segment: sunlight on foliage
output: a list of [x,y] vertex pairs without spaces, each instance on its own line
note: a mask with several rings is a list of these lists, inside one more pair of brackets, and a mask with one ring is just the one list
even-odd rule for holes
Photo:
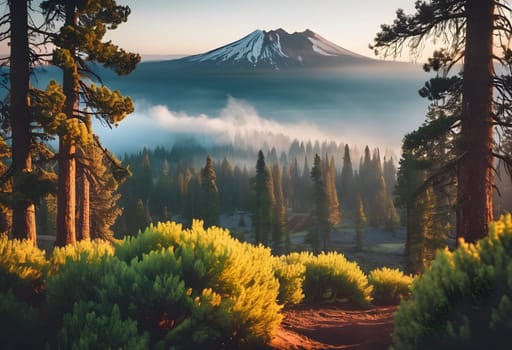
[[303,289],[307,300],[315,301],[328,300],[345,300],[358,306],[366,306],[371,300],[371,295],[372,287],[368,283],[368,279],[357,264],[358,263],[348,261],[342,254],[330,252],[331,253],[323,253],[306,261],[306,274]]
[[6,291],[12,288],[17,294],[21,294],[25,298],[29,298],[31,294],[36,293],[41,289],[43,282],[44,274],[47,268],[47,263],[44,251],[39,249],[35,246],[33,241],[27,240],[9,240],[6,235],[0,235],[0,291]]
[[97,260],[106,255],[114,255],[114,248],[110,242],[101,240],[82,240],[73,245],[67,245],[63,247],[55,247],[50,258],[50,262],[53,272],[58,269],[66,263],[68,259],[73,260],[81,260],[92,261]]
[[402,299],[409,297],[411,293],[411,289],[413,281],[413,277],[406,275],[398,269],[392,269],[385,267],[384,268],[376,269],[370,272],[369,278],[369,282],[373,287],[372,296],[374,304],[382,305],[397,304]]
[[279,282],[280,286],[278,298],[279,303],[285,305],[294,305],[299,303],[304,299],[303,286],[306,268],[305,263],[312,258],[312,253],[291,253],[289,254],[273,258],[273,267],[275,275]]
[[489,235],[475,244],[462,243],[453,253],[447,250],[440,251],[429,269],[413,283],[412,298],[408,301],[403,301],[396,315],[393,337],[394,349],[412,349],[433,348],[439,346],[446,348],[452,347],[465,348],[498,348],[509,336],[512,326],[510,315],[512,309],[510,301],[512,297],[512,216],[508,214],[490,225]]
[[[201,221],[194,221],[191,229],[185,230],[179,225],[172,223],[158,224],[134,237],[127,238],[115,245],[115,255],[101,254],[89,260],[87,255],[74,253],[75,260],[62,252],[56,253],[60,258],[54,261],[66,261],[55,274],[49,277],[47,285],[47,299],[50,313],[58,319],[65,319],[73,325],[80,318],[89,317],[93,328],[103,324],[137,324],[137,338],[146,333],[150,335],[150,348],[175,348],[186,347],[211,348],[239,346],[246,344],[261,344],[268,341],[281,321],[280,306],[277,302],[279,284],[274,275],[270,250],[264,247],[241,243],[230,236],[228,231],[216,227],[204,229]],[[75,309],[77,303],[86,301],[90,303],[87,307],[91,310],[80,316]],[[112,305],[119,306],[119,316],[111,317]],[[76,328],[76,337],[81,335],[81,330]]]

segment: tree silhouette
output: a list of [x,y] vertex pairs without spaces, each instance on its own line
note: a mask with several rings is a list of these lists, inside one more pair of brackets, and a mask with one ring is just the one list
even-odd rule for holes
[[[87,61],[95,61],[115,70],[119,74],[126,74],[132,71],[140,59],[140,56],[126,52],[111,43],[102,41],[108,29],[114,29],[120,24],[126,21],[130,11],[129,7],[117,5],[116,1],[108,0],[93,2],[73,0],[46,0],[40,4],[47,21],[52,19],[63,23],[58,34],[50,34],[54,46],[53,63],[63,70],[63,89],[66,99],[63,110],[65,117],[62,121],[59,131],[59,171],[56,245],[73,244],[76,240],[76,222],[75,218],[76,202],[76,146],[82,144],[86,144],[92,141],[91,116],[98,117],[109,126],[116,124],[134,110],[131,99],[122,97],[119,92],[110,90],[104,86],[88,85],[80,78],[84,76],[98,78],[88,65]],[[82,198],[88,197],[90,193],[82,193]],[[86,109],[80,107],[85,103]],[[89,188],[82,185],[82,189]]]
[[272,175],[265,163],[263,152],[260,150],[258,154],[258,158],[256,166],[256,175],[253,181],[254,198],[252,212],[252,222],[255,234],[255,239],[256,243],[268,244],[271,238],[271,234],[273,218],[273,210],[275,201],[273,185]]
[[216,183],[216,175],[212,159],[208,156],[204,167],[201,172],[201,206],[200,204],[201,217],[204,221],[205,227],[217,226],[219,218],[219,195]]
[[[406,43],[413,53],[419,51],[428,39],[440,40],[446,47],[435,52],[424,69],[441,72],[444,77],[455,64],[462,61],[463,79],[461,89],[462,97],[461,112],[449,127],[459,130],[459,137],[454,165],[457,170],[457,237],[473,242],[487,235],[489,222],[493,219],[493,166],[495,157],[502,159],[511,167],[512,163],[508,154],[504,153],[499,141],[494,148],[494,126],[498,125],[506,134],[512,125],[509,121],[512,90],[509,77],[511,72],[512,52],[507,44],[510,40],[512,32],[510,17],[511,11],[506,1],[496,0],[465,0],[449,1],[435,0],[430,2],[416,1],[416,14],[406,15],[403,10],[398,10],[396,18],[392,25],[382,25],[381,30],[376,36],[373,46],[377,52],[382,51],[385,55],[400,53]],[[502,75],[492,67],[495,60],[507,71],[507,75]],[[498,98],[494,100],[494,91],[498,91]]]

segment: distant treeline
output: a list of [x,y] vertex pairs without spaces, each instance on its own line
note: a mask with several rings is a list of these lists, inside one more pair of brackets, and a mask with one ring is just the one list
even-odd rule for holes
[[[115,225],[115,231],[121,234],[146,227],[149,223],[172,219],[189,224],[193,218],[203,218],[211,213],[203,213],[204,202],[201,198],[203,182],[206,181],[202,175],[208,155],[213,159],[214,179],[218,195],[218,214],[231,214],[235,212],[244,212],[251,213],[254,209],[254,179],[256,174],[257,152],[253,150],[241,150],[231,146],[216,146],[208,149],[195,143],[178,144],[168,150],[160,147],[153,150],[145,149],[137,154],[124,155],[123,162],[128,165],[133,174],[120,188],[121,198],[118,203],[124,212]],[[399,224],[399,219],[393,203],[392,191],[396,181],[396,171],[394,158],[381,157],[378,147],[372,151],[367,146],[361,156],[356,147],[354,152],[348,145],[324,142],[304,143],[294,141],[288,150],[278,153],[274,147],[268,147],[264,160],[271,174],[279,169],[284,202],[287,210],[296,213],[310,214],[315,208],[314,184],[311,172],[316,153],[334,170],[334,188],[338,201],[342,221],[352,217],[356,209],[357,196],[361,196],[368,223],[373,226],[384,226],[392,230]],[[356,166],[352,162],[354,153],[359,158]]]

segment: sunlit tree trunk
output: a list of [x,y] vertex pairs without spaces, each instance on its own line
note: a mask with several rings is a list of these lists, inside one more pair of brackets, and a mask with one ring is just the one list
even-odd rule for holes
[[29,198],[26,187],[24,188],[22,179],[24,173],[32,172],[32,161],[30,152],[31,144],[30,131],[29,94],[30,60],[28,29],[28,0],[10,0],[9,5],[11,20],[11,44],[10,77],[11,87],[10,114],[12,130],[12,153],[13,193],[24,193],[13,204],[13,215],[12,238],[28,239],[36,241],[35,206]]
[[77,240],[88,240],[91,238],[90,233],[90,183],[88,179],[82,165],[78,169],[78,180],[79,182],[77,199],[78,198],[78,209],[77,232]]
[[457,222],[457,238],[463,238],[467,241],[473,242],[487,235],[489,222],[493,220],[493,158],[492,149],[493,145],[492,104],[493,97],[492,78],[493,68],[492,64],[493,38],[494,0],[466,0],[466,13],[467,17],[463,88],[463,107],[461,129],[462,158],[458,170],[458,199]]
[[[62,246],[76,243],[76,148],[75,141],[68,135],[61,135],[59,139],[59,158],[58,162],[59,168],[58,185],[57,229],[56,246]],[[64,112],[68,119],[76,118],[75,114],[78,109],[78,76],[76,64],[69,68],[65,68],[63,72],[63,91],[66,97]],[[68,4],[66,11],[66,25],[75,26],[77,19],[73,4]],[[74,57],[74,48],[69,48],[72,57]]]

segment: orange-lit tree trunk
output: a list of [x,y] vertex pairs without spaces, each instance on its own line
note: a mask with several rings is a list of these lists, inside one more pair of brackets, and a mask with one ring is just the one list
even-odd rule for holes
[[18,199],[12,204],[13,215],[12,238],[27,239],[36,241],[35,207],[27,188],[23,184],[23,175],[32,171],[30,126],[31,120],[29,110],[29,94],[30,60],[28,29],[28,0],[10,0],[9,5],[11,20],[11,39],[10,48],[11,52],[10,69],[11,94],[10,105],[10,115],[12,130],[12,159],[13,181],[13,191]]
[[[59,158],[58,162],[59,170],[58,180],[57,209],[57,233],[55,245],[60,246],[76,243],[76,146],[75,142],[70,135],[61,135],[59,138]],[[71,67],[67,67],[63,69],[63,91],[66,97],[64,109],[67,119],[77,118],[76,113],[78,109],[78,75],[76,63]],[[66,16],[65,25],[76,26],[77,20],[74,3],[72,1],[66,8]],[[70,53],[71,58],[74,58],[75,51],[74,47],[67,47]]]
[[[78,179],[79,183],[78,190],[78,196],[77,194],[78,201],[77,205],[78,209],[77,232],[77,240],[88,240],[91,238],[90,233],[90,183],[86,175],[83,165],[78,167]],[[84,156],[83,152],[80,156]]]
[[461,126],[461,138],[462,156],[458,171],[458,185],[457,238],[463,238],[467,241],[473,242],[487,235],[489,222],[493,220],[493,155],[492,151],[493,143],[492,109],[493,93],[493,68],[492,64],[493,42],[494,0],[466,0],[466,14],[467,20],[463,88],[463,108]]

